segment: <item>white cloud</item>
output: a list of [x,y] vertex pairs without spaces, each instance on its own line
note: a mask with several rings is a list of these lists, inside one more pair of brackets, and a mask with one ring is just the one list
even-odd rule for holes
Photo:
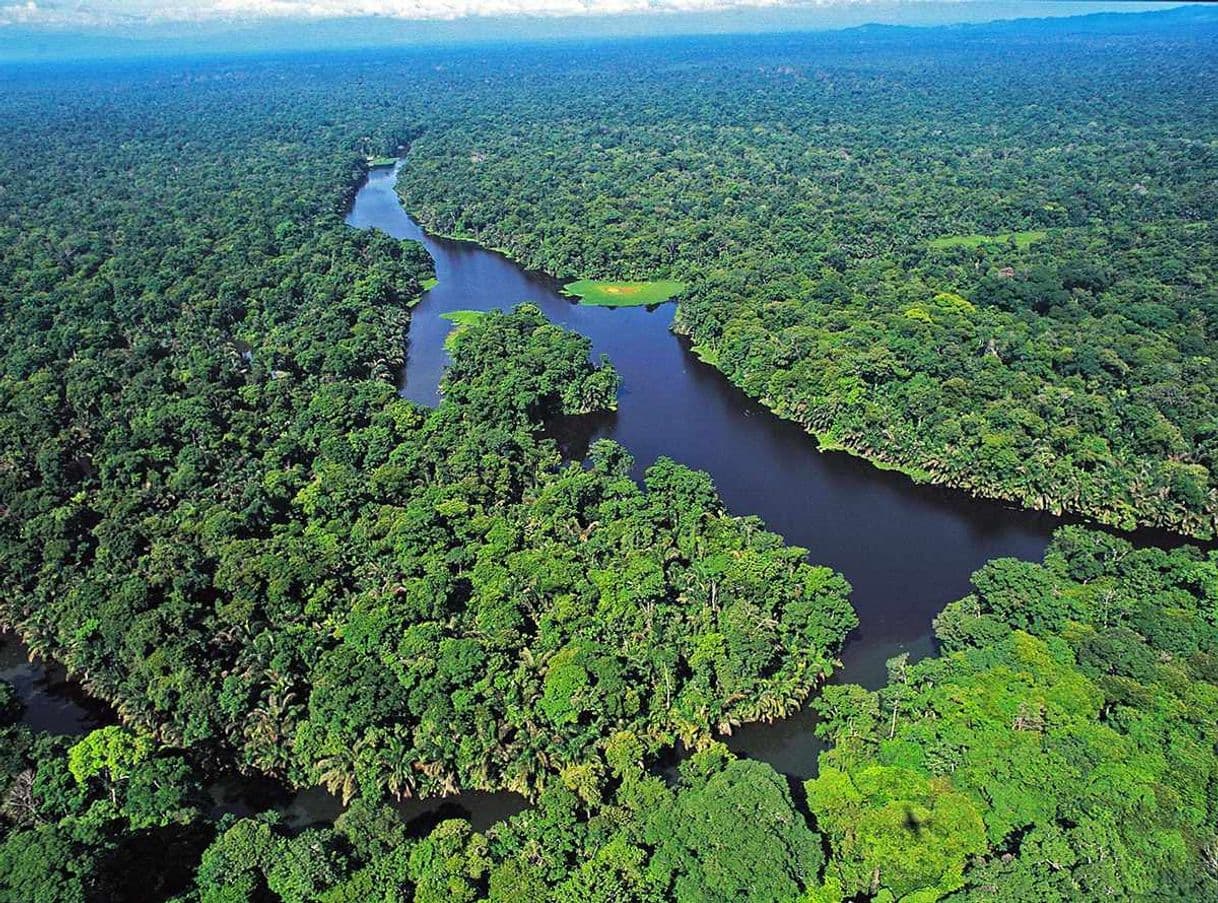
[[173,4],[148,0],[38,0],[6,4],[0,0],[0,25],[103,26],[182,22],[300,19],[311,20],[356,17],[379,17],[406,20],[444,20],[475,16],[563,16],[715,11],[727,9],[790,6],[852,6],[869,4],[872,0],[179,0]]

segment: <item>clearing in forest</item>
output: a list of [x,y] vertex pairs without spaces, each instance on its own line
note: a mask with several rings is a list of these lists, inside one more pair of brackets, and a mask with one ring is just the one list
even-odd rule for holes
[[668,280],[637,282],[618,282],[587,280],[581,280],[564,285],[564,290],[569,294],[579,297],[583,304],[606,306],[637,306],[658,304],[668,300],[684,289],[684,283]]

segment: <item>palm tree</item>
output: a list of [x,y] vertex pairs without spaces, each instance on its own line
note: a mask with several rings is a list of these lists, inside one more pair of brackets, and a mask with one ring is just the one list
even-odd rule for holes
[[356,762],[359,756],[360,744],[343,744],[335,754],[320,760],[317,764],[317,776],[320,783],[331,793],[339,797],[345,806],[355,795],[358,786],[356,778]]
[[381,758],[384,768],[385,787],[399,799],[413,796],[417,788],[417,775],[416,768],[417,754],[410,740],[405,734],[405,729],[399,725],[386,741],[381,753]]
[[245,738],[257,767],[269,773],[279,773],[290,764],[290,745],[288,741],[296,709],[296,694],[289,677],[271,669],[267,674],[269,685],[263,699],[250,715],[245,728]]

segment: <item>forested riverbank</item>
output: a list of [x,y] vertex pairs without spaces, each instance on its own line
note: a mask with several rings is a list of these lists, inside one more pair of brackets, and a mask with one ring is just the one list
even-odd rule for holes
[[917,663],[894,659],[888,686],[874,693],[852,685],[831,686],[815,704],[822,716],[819,732],[834,745],[821,756],[820,775],[797,791],[764,763],[736,758],[716,743],[689,757],[667,778],[648,769],[645,745],[630,731],[612,732],[588,759],[544,780],[534,806],[482,832],[455,818],[407,827],[384,798],[362,792],[332,826],[290,827],[276,812],[216,818],[191,752],[159,746],[138,732],[110,726],[81,737],[54,737],[23,727],[11,692],[0,709],[0,757],[6,782],[0,887],[20,900],[385,901],[645,901],[909,899],[967,901],[1215,898],[1214,762],[1217,634],[1210,611],[1218,560],[1193,550],[1138,550],[1108,535],[1066,527],[1040,565],[998,559],[974,576],[975,593],[948,606],[935,623],[944,655]]
[[[511,789],[533,796],[543,776],[575,764],[610,731],[630,729],[651,753],[679,739],[700,746],[718,729],[792,710],[831,672],[834,652],[854,622],[844,582],[750,520],[728,516],[706,477],[661,459],[641,489],[629,480],[630,457],[614,445],[597,445],[589,469],[565,465],[539,430],[548,419],[613,408],[619,382],[611,366],[590,364],[588,341],[547,324],[534,307],[487,318],[463,331],[436,410],[397,397],[407,311],[433,267],[419,246],[347,228],[333,210],[354,171],[339,140],[309,138],[309,152],[333,154],[334,166],[298,180],[279,133],[315,114],[293,111],[257,130],[218,122],[185,164],[173,141],[145,131],[149,107],[108,126],[112,142],[127,136],[128,156],[86,158],[87,147],[59,155],[92,174],[95,191],[46,199],[66,184],[30,178],[31,191],[7,196],[24,228],[5,264],[5,618],[37,653],[60,660],[131,725],[178,745],[199,746],[300,787],[323,783],[341,796]],[[59,239],[64,204],[72,206],[77,231]],[[110,217],[139,224],[107,234],[99,229]],[[166,195],[163,210],[145,203],[158,190]]]
[[[411,142],[408,198],[430,167],[437,184],[424,202],[476,209],[517,165],[513,211],[475,228],[522,256],[552,254],[556,273],[591,246],[565,213],[528,222],[521,212],[562,202],[604,227],[581,275],[687,281],[679,320],[708,358],[760,399],[844,379],[871,425],[906,443],[884,407],[920,385],[912,423],[933,438],[957,403],[987,453],[1026,469],[1045,434],[1070,454],[1054,475],[1093,474],[1098,517],[1206,532],[1207,502],[1170,474],[1206,471],[1212,251],[1205,244],[1211,187],[1176,163],[1211,167],[1208,114],[1183,85],[1151,93],[1145,79],[1208,71],[1211,58],[1167,19],[1145,42],[1122,33],[1068,39],[1059,98],[1119,130],[1110,185],[1098,170],[1069,184],[1082,219],[1036,175],[1108,159],[1071,124],[1052,146],[1028,138],[1046,114],[1008,102],[1007,132],[964,115],[982,87],[957,96],[923,79],[910,56],[861,57],[854,36],[665,42],[671,64],[646,81],[620,44],[573,56],[569,48],[181,62],[0,76],[0,619],[114,705],[121,722],[64,737],[25,724],[14,691],[0,683],[0,897],[24,901],[718,901],[1218,899],[1215,553],[1142,547],[1076,526],[1059,531],[1042,564],[999,557],[976,572],[972,591],[935,620],[940,656],[892,659],[886,687],[822,686],[856,617],[844,576],[725,503],[708,475],[663,457],[636,462],[621,444],[593,441],[584,462],[564,460],[547,424],[628,414],[631,387],[587,339],[525,305],[468,319],[451,343],[439,404],[424,407],[397,392],[412,307],[437,273],[419,245],[341,223],[368,160]],[[798,782],[715,741],[728,728],[786,714],[813,705],[827,746],[814,779]],[[321,784],[349,803],[332,824],[301,827],[271,805],[224,812],[207,788],[234,770],[301,788]],[[463,818],[404,821],[394,800],[474,788],[519,790],[531,805],[480,831]],[[559,135],[600,145],[586,208],[562,186],[572,161],[560,146],[533,153]],[[798,122],[830,114],[831,149],[792,133],[786,156],[766,157],[781,106]],[[728,121],[749,91],[753,119],[670,133],[643,121],[696,122],[707,110],[680,110],[694,83]],[[592,138],[585,125],[598,96],[577,63],[611,73],[612,97],[639,117],[623,132],[612,103]],[[878,497],[853,482],[844,503],[790,506],[848,533],[849,505]],[[543,139],[524,106],[569,95],[568,121]],[[961,518],[931,540],[961,546],[995,525]],[[1092,97],[1084,85],[1127,64],[1132,86]],[[925,150],[885,159],[878,122]],[[879,570],[921,548],[913,537],[867,560]],[[829,55],[803,70],[771,58],[811,47]],[[1105,195],[1129,175],[1145,181],[1121,210]],[[917,221],[932,200],[938,217],[903,238],[880,230]],[[1029,90],[1019,73],[1000,67],[1002,92]],[[801,177],[797,156],[843,163]],[[816,246],[815,273],[782,248]],[[889,606],[907,608],[918,587],[895,587]],[[708,46],[730,61],[722,73],[704,61]],[[658,167],[639,192],[640,154]],[[691,209],[664,204],[670,180]],[[646,310],[598,310],[631,324]],[[925,177],[939,194],[901,193]],[[1032,60],[1055,55],[1026,34]],[[1143,478],[1159,508],[1128,489]],[[617,183],[643,206],[628,216]],[[819,183],[851,192],[844,208]],[[835,126],[840,109],[869,122]],[[521,117],[509,141],[500,117]],[[451,150],[454,176],[435,169]]]
[[1120,25],[1064,28],[1025,23],[965,30],[763,39],[712,67],[678,54],[657,75],[627,66],[610,51],[588,59],[601,88],[588,91],[585,72],[533,64],[512,91],[415,140],[400,187],[408,207],[428,227],[506,249],[526,266],[568,277],[684,280],[676,326],[705,358],[753,397],[810,430],[828,448],[846,449],[911,477],[1127,529],[1143,524],[1209,538],[1218,515],[1214,478],[1214,250],[1215,118],[1204,87],[1216,66],[1212,24],[1166,16],[1146,34]]
[[[528,305],[469,324],[454,345],[441,405],[429,410],[397,396],[408,310],[434,272],[419,246],[344,226],[339,212],[368,141],[331,124],[309,102],[311,84],[267,87],[258,77],[268,64],[221,66],[199,91],[184,91],[176,69],[101,74],[76,89],[18,81],[5,132],[3,307],[3,615],[37,654],[63,662],[91,692],[113,703],[122,722],[73,739],[32,732],[8,706],[5,841],[0,847],[0,887],[26,900],[134,898],[145,861],[173,848],[182,870],[163,870],[143,889],[159,899],[188,890],[202,849],[221,831],[219,850],[203,857],[197,880],[204,899],[271,888],[289,899],[308,899],[355,858],[344,834],[281,832],[258,861],[275,873],[244,886],[241,868],[210,864],[233,830],[245,851],[280,818],[267,811],[256,824],[215,817],[201,790],[214,772],[236,768],[302,787],[320,783],[353,805],[342,824],[370,813],[404,827],[389,803],[399,797],[510,787],[536,799],[554,781],[574,787],[591,806],[601,778],[600,749],[614,741],[642,764],[680,741],[698,749],[731,725],[790,712],[823,681],[854,618],[845,581],[749,519],[726,513],[707,477],[661,458],[636,485],[629,454],[610,442],[593,447],[587,467],[563,461],[540,429],[550,418],[613,409],[619,382],[612,365],[591,363],[587,340],[553,326]],[[19,166],[33,146],[60,143],[51,174]],[[282,100],[277,118],[259,121],[267,93]],[[128,78],[143,92],[133,106]]]

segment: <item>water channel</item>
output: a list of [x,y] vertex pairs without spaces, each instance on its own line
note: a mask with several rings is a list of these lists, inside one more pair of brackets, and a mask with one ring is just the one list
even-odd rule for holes
[[[595,354],[606,354],[624,379],[616,413],[572,420],[555,433],[566,452],[577,458],[594,438],[613,438],[634,454],[636,479],[661,454],[709,473],[732,513],[757,515],[790,543],[808,548],[810,561],[839,570],[853,584],[852,602],[861,620],[840,655],[843,665],[834,678],[875,688],[884,684],[886,659],[905,651],[915,659],[932,653],[931,621],[944,604],[969,592],[969,575],[989,559],[1006,555],[1038,561],[1060,519],[912,481],[842,453],[821,453],[803,429],[770,413],[693,355],[684,340],[669,331],[675,306],[608,308],[575,304],[551,276],[526,271],[504,256],[471,243],[429,236],[406,213],[395,190],[396,167],[373,168],[355,197],[346,223],[421,242],[434,260],[438,282],[413,309],[401,392],[418,403],[436,405],[441,372],[448,361],[443,342],[453,324],[440,316],[453,310],[507,308],[524,301],[536,303],[550,320],[590,338]],[[27,650],[13,634],[0,634],[0,678],[13,683],[26,707],[24,720],[35,729],[75,735],[115,720],[111,709],[88,696],[55,665],[29,660]],[[271,782],[233,775],[211,786],[217,810],[246,814],[277,807],[292,826],[330,822],[343,810],[338,801],[319,787],[292,793]],[[808,711],[782,721],[741,727],[724,740],[737,753],[762,760],[795,780],[813,775],[819,748]],[[467,792],[451,798],[404,801],[398,809],[418,831],[445,817],[467,817],[479,830],[524,808],[526,801],[512,793]],[[1172,545],[1176,539],[1155,534],[1146,538]]]
[[[552,277],[525,271],[501,254],[471,243],[429,236],[406,213],[395,190],[396,169],[374,168],[355,198],[346,222],[422,243],[433,258],[438,282],[412,311],[402,392],[411,399],[430,406],[438,402],[438,384],[447,359],[443,341],[453,324],[440,315],[454,310],[508,308],[525,300],[536,303],[550,320],[590,338],[595,354],[606,354],[624,379],[616,413],[577,421],[558,437],[576,457],[590,440],[607,436],[623,444],[635,457],[637,478],[661,454],[710,473],[729,511],[757,515],[790,543],[810,549],[809,560],[841,571],[853,585],[851,600],[862,622],[844,648],[839,678],[874,688],[884,684],[886,659],[905,651],[918,658],[932,652],[931,621],[942,606],[968,592],[970,574],[987,560],[1001,555],[1039,560],[1058,519],[936,487],[922,486],[845,454],[818,452],[815,440],[796,425],[772,414],[691,353],[686,342],[669,330],[675,306],[609,308],[574,304]],[[778,723],[751,725],[737,730],[727,743],[737,752],[770,762],[777,770],[796,777],[811,776],[817,752],[807,712]]]

